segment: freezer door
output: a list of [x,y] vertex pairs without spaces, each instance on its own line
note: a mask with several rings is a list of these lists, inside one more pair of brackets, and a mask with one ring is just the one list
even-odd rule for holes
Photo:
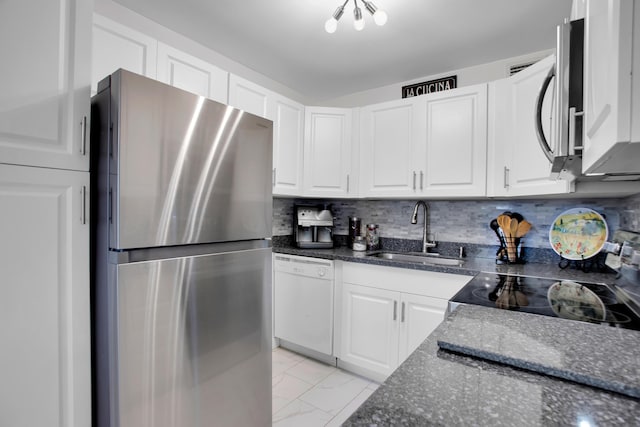
[[120,427],[271,426],[271,249],[258,249],[236,252],[118,265],[114,299],[117,303],[112,311],[117,338],[113,380],[116,385],[111,425]]
[[257,239],[271,237],[272,195],[272,122],[243,111],[120,69],[111,78],[112,114],[113,121],[109,193],[112,197],[110,248],[123,249]]

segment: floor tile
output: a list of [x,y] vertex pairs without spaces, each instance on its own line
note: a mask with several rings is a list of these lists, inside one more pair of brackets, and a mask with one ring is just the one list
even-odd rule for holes
[[311,359],[307,359],[287,370],[286,373],[292,375],[304,381],[314,385],[324,379],[331,374],[337,371],[337,368],[331,366]]
[[291,375],[285,373],[272,378],[272,413],[275,413],[286,406],[305,392],[310,389],[313,385]]
[[[375,390],[368,386],[362,391],[348,404],[325,426],[329,427],[337,427],[341,426],[343,422],[347,420]],[[377,389],[378,384],[374,383],[373,383]]]
[[335,416],[370,384],[370,381],[342,371],[336,371],[320,382],[300,397],[301,400]]
[[292,367],[305,360],[306,358],[289,351],[285,350],[281,348],[275,348],[272,353],[272,377],[276,377]]
[[291,403],[276,413],[273,418],[273,427],[316,427],[325,426],[333,417],[332,415],[299,400],[296,400]]

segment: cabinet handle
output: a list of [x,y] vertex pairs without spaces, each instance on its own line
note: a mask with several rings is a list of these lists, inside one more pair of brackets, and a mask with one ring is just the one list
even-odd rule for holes
[[275,187],[276,177],[276,168],[273,168],[272,175],[272,187]]
[[423,190],[423,182],[424,174],[422,170],[420,172],[420,190]]
[[508,169],[505,165],[504,167],[504,174],[503,178],[504,184],[504,188],[507,189],[509,188],[509,167]]
[[347,174],[347,179],[346,192],[349,193],[350,189],[350,176],[351,175]]
[[405,302],[402,302],[401,309],[401,323],[404,323],[405,319]]
[[416,173],[417,172],[413,171],[413,190],[416,190]]
[[81,143],[80,152],[83,156],[86,155],[86,139],[87,117],[83,115],[83,118],[80,124],[81,128]]
[[394,300],[393,313],[393,321],[396,321],[397,319],[397,301]]
[[81,191],[81,216],[80,221],[81,219],[81,224],[84,225],[86,224],[86,186],[82,186]]

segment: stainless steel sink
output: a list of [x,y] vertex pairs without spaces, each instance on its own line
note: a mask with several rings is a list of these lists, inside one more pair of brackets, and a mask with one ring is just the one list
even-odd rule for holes
[[411,254],[403,253],[381,252],[379,253],[372,254],[368,256],[391,260],[393,260],[426,264],[454,266],[463,266],[464,260],[457,258],[450,258],[427,254]]

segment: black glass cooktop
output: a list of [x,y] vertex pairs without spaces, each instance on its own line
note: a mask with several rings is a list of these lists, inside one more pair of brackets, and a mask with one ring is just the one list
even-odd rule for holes
[[629,329],[640,330],[640,316],[633,306],[617,288],[601,283],[590,283],[556,279],[488,273],[481,273],[476,276],[452,298],[449,302],[471,304],[501,309],[511,310],[600,324]]

